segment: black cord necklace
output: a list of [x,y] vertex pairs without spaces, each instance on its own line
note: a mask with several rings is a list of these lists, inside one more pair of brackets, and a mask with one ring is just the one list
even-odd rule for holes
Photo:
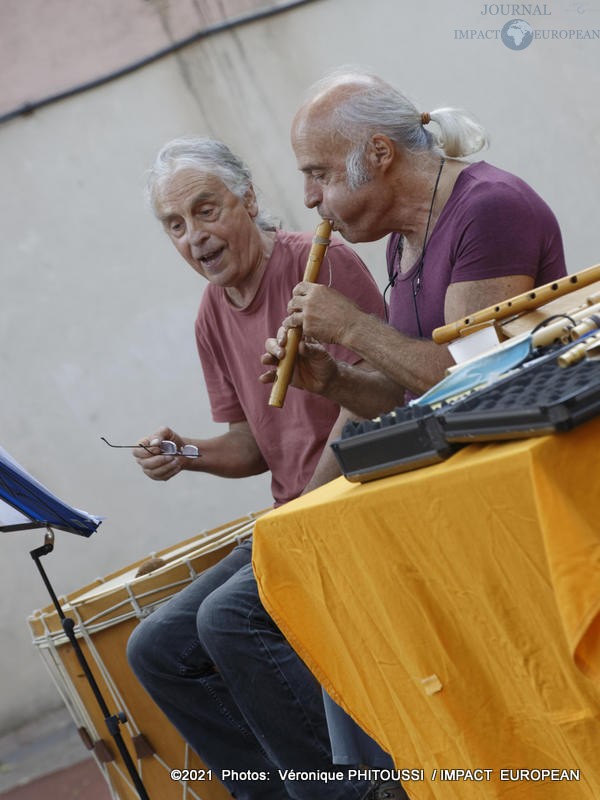
[[[423,269],[425,253],[428,242],[428,234],[431,221],[434,204],[441,175],[445,162],[445,158],[442,158],[440,164],[435,183],[428,215],[426,227],[421,254],[418,270],[413,278],[413,293],[417,294],[420,289],[421,283],[421,276]],[[415,280],[416,282],[416,289],[415,286]]]
[[[416,298],[421,288],[421,277],[423,272],[426,249],[428,242],[428,236],[434,205],[437,192],[442,172],[446,160],[442,156],[434,187],[430,205],[419,263],[411,282],[413,303],[419,336],[423,336]],[[397,250],[398,264],[400,264],[403,250],[403,237],[401,236],[398,241]],[[398,272],[396,270],[391,277],[387,287],[384,291],[384,300],[387,289],[394,286]]]

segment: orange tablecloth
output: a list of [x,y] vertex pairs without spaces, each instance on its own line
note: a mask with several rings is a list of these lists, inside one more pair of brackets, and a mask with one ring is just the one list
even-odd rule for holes
[[[423,780],[405,783],[411,799],[454,798],[462,800],[501,797],[522,800],[539,797],[584,800],[600,797],[600,418],[570,432],[515,442],[469,445],[442,464],[363,485],[341,478],[258,519],[254,536],[254,566],[264,604],[325,689],[393,756],[397,768],[423,769]],[[463,780],[435,769],[492,770],[481,781],[482,773],[467,773]],[[542,778],[541,769],[579,770],[579,781],[560,772]]]

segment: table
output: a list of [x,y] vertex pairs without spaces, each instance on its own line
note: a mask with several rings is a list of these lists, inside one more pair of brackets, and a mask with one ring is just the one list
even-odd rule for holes
[[[340,478],[262,517],[255,526],[253,562],[262,600],[288,639],[327,691],[393,756],[396,768],[421,769],[423,779],[405,783],[406,792],[415,800],[503,798],[526,800],[539,797],[584,800],[600,797],[600,419],[595,419],[569,432],[518,441],[467,445],[441,464],[361,485]],[[539,769],[580,771],[542,776]],[[461,775],[442,770],[491,770]]]

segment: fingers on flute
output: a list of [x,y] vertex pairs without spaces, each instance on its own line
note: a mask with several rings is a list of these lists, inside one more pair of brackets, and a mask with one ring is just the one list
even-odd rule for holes
[[301,323],[294,318],[300,315],[292,313],[292,314],[283,320],[279,329],[278,329],[276,342],[283,347],[287,344],[288,334],[288,330],[297,326]]
[[[270,338],[265,341],[265,348],[266,352],[261,356],[261,363],[268,367],[277,367],[280,359],[285,352],[283,348],[279,346],[276,338]],[[276,377],[276,369],[269,369],[258,376],[259,381],[266,384],[274,382]]]
[[302,281],[295,286],[292,292],[292,300],[289,302],[293,303],[295,297],[306,295],[309,289],[310,284],[306,281]]
[[266,384],[274,383],[277,375],[276,370],[270,370],[259,374],[258,379],[261,383]]
[[277,366],[280,360],[274,356],[270,353],[267,352],[262,355],[260,360],[263,365],[268,366]]
[[285,341],[282,343],[279,342],[279,333],[277,338],[271,337],[264,342],[265,352],[261,358],[262,363],[267,364],[277,364],[280,359],[282,358],[285,353],[284,344],[285,346]]

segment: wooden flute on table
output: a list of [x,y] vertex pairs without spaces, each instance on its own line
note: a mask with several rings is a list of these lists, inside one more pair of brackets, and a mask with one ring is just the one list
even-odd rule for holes
[[[300,342],[302,335],[302,329],[298,327],[288,330],[285,356],[279,363],[276,374],[276,379],[269,398],[269,406],[283,407],[287,391],[293,372]],[[316,282],[322,262],[330,242],[332,224],[331,220],[322,220],[317,227],[315,232],[305,268],[303,280],[307,282]]]
[[536,308],[549,302],[578,288],[586,286],[600,280],[600,264],[599,264],[523,293],[505,301],[476,312],[469,316],[434,330],[432,334],[433,340],[439,344],[445,344],[460,336],[468,333],[482,324],[507,318]]
[[600,292],[588,298],[588,305],[571,311],[565,314],[559,314],[557,319],[546,324],[538,326],[531,336],[532,347],[536,348],[558,343],[567,344],[578,339],[594,330],[600,329]]

